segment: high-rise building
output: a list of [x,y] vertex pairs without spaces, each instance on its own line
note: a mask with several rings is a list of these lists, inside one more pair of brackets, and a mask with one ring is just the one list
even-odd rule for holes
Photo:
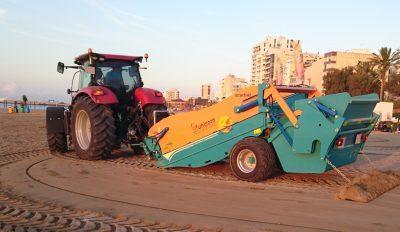
[[217,96],[218,100],[222,100],[230,96],[238,90],[247,86],[248,86],[248,84],[245,80],[245,78],[241,78],[234,76],[236,75],[229,74],[231,75],[228,75],[219,82],[219,91]]
[[201,98],[203,99],[207,99],[209,100],[211,96],[211,84],[203,84],[201,88]]
[[179,92],[180,91],[176,89],[172,89],[165,92],[165,99],[168,101],[180,99]]
[[253,85],[265,82],[273,82],[278,85],[289,85],[302,84],[304,81],[304,72],[303,59],[301,45],[299,40],[288,39],[282,36],[278,37],[268,37],[262,42],[253,47],[252,64],[252,74],[251,83]]

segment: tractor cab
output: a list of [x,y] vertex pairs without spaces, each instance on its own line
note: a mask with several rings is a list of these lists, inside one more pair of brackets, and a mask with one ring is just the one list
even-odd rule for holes
[[104,86],[110,89],[117,97],[119,101],[126,101],[130,99],[134,90],[143,87],[143,83],[141,77],[139,69],[139,64],[142,60],[143,57],[139,56],[127,56],[107,54],[91,53],[86,53],[75,58],[75,64],[82,66],[79,82],[79,89],[91,86]]

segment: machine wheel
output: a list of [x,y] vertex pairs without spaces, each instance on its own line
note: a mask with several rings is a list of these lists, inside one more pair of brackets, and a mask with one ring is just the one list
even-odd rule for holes
[[48,144],[51,154],[64,153],[68,151],[67,138],[65,134],[66,133],[47,133],[47,138]]
[[277,170],[277,165],[276,154],[272,146],[262,138],[254,137],[249,137],[251,138],[246,138],[238,142],[232,149],[230,153],[230,166],[232,171],[237,178],[247,181],[252,182],[256,182],[264,180],[273,175]]
[[[160,110],[161,111],[166,111],[167,109],[168,108],[164,105],[156,104],[149,104],[151,105],[146,105],[144,108],[144,114],[150,126],[154,125],[154,111]],[[157,118],[157,122],[164,118],[169,116],[168,112],[162,113],[161,112]]]
[[112,110],[108,106],[94,103],[88,96],[78,98],[74,105],[72,112],[71,129],[72,139],[76,152],[81,159],[92,160],[98,160],[104,158],[109,157],[116,143],[116,128]]

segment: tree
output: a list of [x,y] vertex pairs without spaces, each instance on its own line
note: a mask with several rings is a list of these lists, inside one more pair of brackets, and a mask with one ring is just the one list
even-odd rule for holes
[[324,77],[324,86],[326,94],[330,94],[343,92],[347,92],[353,96],[371,93],[379,93],[379,83],[377,82],[379,75],[374,69],[370,62],[360,62],[357,66],[353,67],[346,67],[342,69],[333,69],[329,71]]
[[400,61],[400,54],[398,49],[397,51],[392,53],[392,52],[391,48],[383,47],[379,50],[379,54],[373,53],[373,57],[370,60],[372,65],[377,68],[378,72],[379,72],[380,92],[380,101],[384,101],[384,93],[385,83],[387,79],[390,67],[397,65]]
[[348,92],[349,88],[348,87],[347,81],[349,76],[353,73],[354,69],[353,67],[345,67],[347,68],[339,69],[332,69],[328,71],[326,75],[324,75],[323,80],[323,85],[326,94],[330,94],[344,92]]
[[400,95],[400,74],[390,74],[388,80],[387,85],[387,89],[390,94],[394,97],[399,97]]
[[354,67],[354,72],[349,76],[347,81],[348,87],[348,91],[350,95],[355,96],[364,94],[375,93],[379,93],[379,85],[378,80],[377,82],[379,76],[377,72],[374,70],[373,65],[369,62],[359,62],[357,66]]

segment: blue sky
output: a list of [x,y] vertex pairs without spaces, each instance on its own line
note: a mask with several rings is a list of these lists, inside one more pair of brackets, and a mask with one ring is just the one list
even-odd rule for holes
[[45,100],[49,99],[68,100],[65,89],[69,88],[73,72],[68,70],[63,76],[56,73],[56,62],[61,61],[67,64],[72,62],[74,57],[90,48],[97,52],[137,55],[147,52],[150,56],[149,62],[144,64],[149,68],[142,72],[145,86],[163,90],[175,87],[179,89],[183,96],[199,96],[201,83],[213,83],[214,91],[219,79],[230,73],[250,79],[251,47],[268,35],[275,36],[283,35],[293,39],[301,39],[304,52],[318,52],[322,53],[333,50],[348,50],[354,48],[368,48],[374,51],[383,46],[400,48],[400,38],[398,10],[400,6],[399,1],[316,1],[252,1],[212,0],[192,1],[143,1],[115,1],[97,0],[46,1],[0,0],[0,97],[18,97],[25,93],[32,99]]

